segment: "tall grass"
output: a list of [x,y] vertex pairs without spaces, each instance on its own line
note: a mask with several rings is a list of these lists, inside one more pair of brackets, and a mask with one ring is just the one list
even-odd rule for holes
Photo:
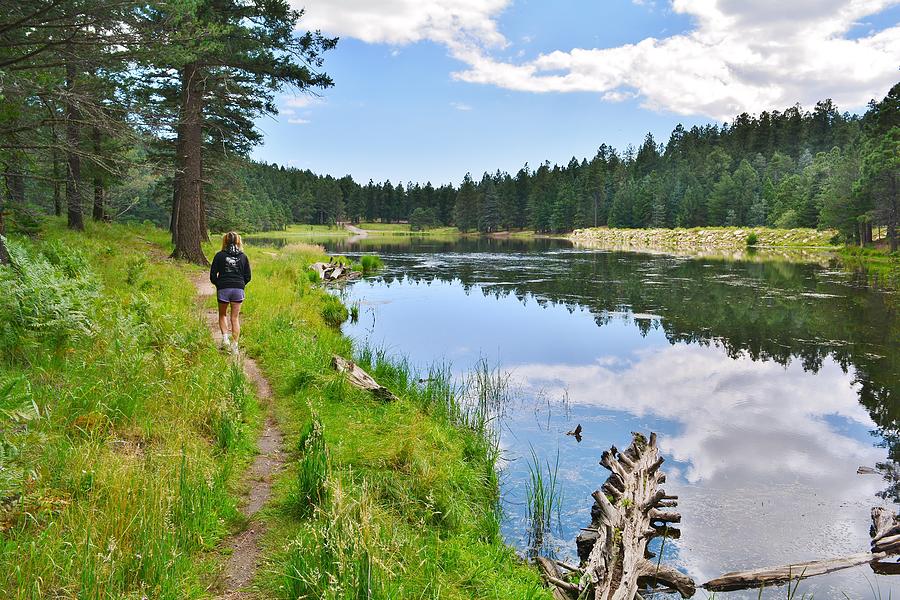
[[284,556],[284,569],[281,579],[286,598],[307,598],[343,600],[364,600],[395,597],[387,592],[378,566],[373,558],[373,554],[379,554],[377,546],[380,533],[374,519],[369,487],[364,482],[359,491],[352,496],[344,492],[341,481],[330,481],[328,494],[334,499],[328,508],[326,518],[312,526],[308,526],[290,542]]
[[[293,447],[306,437],[307,426],[316,416],[321,423],[328,464],[324,480],[329,500],[307,515],[297,514],[289,500],[299,487],[297,470],[288,468],[276,481],[276,499],[286,510],[267,512],[270,527],[265,546],[280,549],[259,584],[269,598],[437,598],[455,600],[489,597],[500,599],[549,598],[535,572],[524,566],[500,537],[496,429],[506,379],[488,368],[468,381],[454,381],[446,367],[438,366],[423,374],[385,351],[365,348],[354,351],[350,341],[325,322],[321,307],[331,301],[321,289],[308,287],[301,293],[297,284],[306,266],[322,257],[306,250],[289,250],[274,258],[250,249],[254,267],[254,301],[244,308],[248,323],[243,340],[272,382],[289,445]],[[352,358],[400,398],[394,402],[383,402],[349,385],[330,367],[332,353]]]
[[359,261],[363,274],[366,275],[371,274],[379,270],[383,267],[383,262],[379,256],[367,254],[360,257]]
[[334,328],[339,328],[349,317],[348,311],[339,298],[335,296],[330,295],[323,301],[322,312],[322,317],[326,324]]
[[0,283],[7,301],[0,306],[0,571],[0,597],[13,599],[66,598],[195,598],[204,595],[215,556],[209,552],[239,519],[231,489],[235,475],[251,457],[251,445],[244,434],[258,425],[258,411],[242,377],[215,348],[204,323],[198,318],[190,268],[148,255],[147,238],[164,252],[169,236],[162,230],[89,223],[86,235],[68,232],[63,221],[52,219],[43,225],[40,240],[12,239],[15,267],[0,267]]
[[526,514],[529,524],[529,548],[532,555],[538,555],[543,548],[544,534],[552,527],[552,520],[555,514],[557,523],[561,522],[562,490],[558,480],[559,460],[559,451],[557,450],[555,462],[551,465],[550,460],[545,460],[543,464],[538,457],[534,448],[530,446],[530,457],[528,463],[529,479],[526,483]]
[[294,513],[303,518],[310,516],[316,508],[327,508],[328,492],[327,480],[329,473],[329,462],[321,422],[318,418],[313,418],[302,433],[297,444],[300,456],[297,465],[297,472],[294,486],[288,499],[289,504]]

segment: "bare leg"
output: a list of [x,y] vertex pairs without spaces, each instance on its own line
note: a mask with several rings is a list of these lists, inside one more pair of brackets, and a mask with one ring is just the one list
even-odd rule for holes
[[236,344],[240,334],[240,324],[239,320],[241,307],[241,302],[230,302],[231,308],[230,318],[232,334],[232,338]]
[[226,314],[228,306],[228,302],[218,302],[218,320],[220,331],[224,337],[228,332],[228,327],[227,323]]

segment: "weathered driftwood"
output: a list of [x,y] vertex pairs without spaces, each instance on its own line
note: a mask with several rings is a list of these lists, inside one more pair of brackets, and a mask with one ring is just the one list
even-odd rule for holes
[[661,585],[675,589],[684,597],[691,597],[695,591],[694,581],[675,569],[649,560],[652,555],[647,549],[648,542],[655,537],[673,535],[668,523],[680,522],[681,517],[676,513],[659,509],[674,506],[676,498],[658,489],[658,484],[666,478],[659,470],[662,463],[656,444],[656,435],[651,433],[649,440],[636,432],[631,445],[621,453],[614,447],[603,453],[600,463],[612,473],[601,488],[593,493],[592,524],[580,533],[576,541],[582,563],[579,583],[560,586],[552,575],[545,575],[545,579],[570,598],[593,598],[597,600],[633,600],[640,598],[639,587]]
[[342,280],[351,280],[359,278],[362,274],[357,271],[354,271],[347,265],[339,263],[329,262],[317,262],[312,264],[309,268],[317,273],[320,279],[327,282],[332,282]]
[[371,392],[375,397],[385,401],[394,401],[398,399],[390,390],[379,384],[364,370],[353,362],[337,355],[333,355],[332,366],[339,372],[344,373],[348,382],[355,387]]
[[720,592],[757,588],[765,586],[779,585],[868,563],[884,556],[884,554],[874,555],[868,552],[863,552],[846,557],[797,563],[783,566],[728,573],[705,583],[700,586],[709,591]]
[[870,532],[872,539],[871,552],[864,552],[845,557],[804,562],[775,567],[728,573],[703,584],[702,587],[709,591],[730,591],[782,584],[853,567],[869,563],[876,572],[890,570],[890,563],[878,563],[879,560],[891,554],[900,554],[900,519],[881,506],[871,509],[872,526]]
[[880,552],[884,552],[888,554],[900,554],[900,518],[883,507],[874,507],[871,514],[872,524],[870,532],[872,539],[871,551],[874,553]]

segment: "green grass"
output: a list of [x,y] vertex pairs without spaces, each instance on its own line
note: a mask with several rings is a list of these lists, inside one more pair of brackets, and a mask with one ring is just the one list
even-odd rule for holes
[[530,523],[529,537],[530,541],[531,553],[537,555],[541,550],[543,546],[544,533],[551,528],[554,515],[558,523],[561,521],[562,492],[558,479],[559,459],[558,450],[555,462],[551,464],[547,459],[543,465],[532,447],[531,454],[528,464],[530,479],[526,483],[526,501],[527,517]]
[[440,226],[417,231],[413,231],[408,223],[391,223],[369,222],[363,222],[356,226],[372,235],[417,236],[455,236],[460,235],[460,231],[456,227],[450,226]]
[[288,226],[283,230],[257,232],[246,234],[245,238],[252,239],[257,237],[268,238],[280,238],[289,239],[293,237],[301,238],[306,237],[338,236],[342,237],[350,235],[350,232],[342,226],[328,225],[293,224]]
[[215,348],[204,322],[198,316],[191,276],[197,271],[164,259],[168,235],[159,229],[89,224],[86,234],[69,233],[59,219],[46,221],[37,240],[12,237],[19,271],[2,270],[6,301],[0,309],[0,527],[0,597],[13,599],[52,598],[203,598],[220,560],[213,549],[241,518],[236,510],[235,483],[251,457],[260,411],[243,375]]
[[[331,297],[307,281],[306,265],[321,258],[312,247],[296,247],[273,257],[251,247],[254,275],[245,307],[246,323],[242,339],[273,384],[279,418],[291,448],[297,448],[314,419],[319,419],[327,459],[326,502],[314,502],[314,508],[302,517],[296,510],[297,499],[312,486],[299,482],[298,472],[309,472],[310,480],[321,481],[322,465],[299,467],[309,454],[298,449],[291,459],[297,466],[280,475],[275,484],[275,501],[262,512],[270,528],[264,540],[267,558],[258,584],[265,596],[279,598],[549,598],[536,572],[522,563],[500,538],[495,438],[490,435],[492,413],[504,395],[502,381],[488,373],[479,375],[463,390],[451,385],[446,369],[437,368],[426,374],[416,374],[405,361],[392,360],[383,352],[352,349],[351,342],[323,320],[323,309]],[[333,353],[356,357],[359,363],[400,397],[400,401],[384,403],[346,384],[330,365]]]
[[874,287],[892,290],[900,290],[900,252],[891,254],[886,250],[871,248],[863,248],[856,246],[847,246],[840,251],[840,256],[845,267],[860,274],[865,278],[866,282]]
[[379,256],[375,255],[362,255],[359,260],[359,263],[362,269],[363,274],[365,275],[373,273],[383,268],[383,263]]

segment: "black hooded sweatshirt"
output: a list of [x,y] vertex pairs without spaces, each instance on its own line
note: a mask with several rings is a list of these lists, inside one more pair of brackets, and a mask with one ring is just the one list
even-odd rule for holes
[[226,289],[233,288],[244,289],[246,284],[251,281],[251,271],[249,261],[246,255],[238,249],[236,245],[232,244],[223,251],[216,253],[212,262],[210,272],[210,281],[219,289]]

